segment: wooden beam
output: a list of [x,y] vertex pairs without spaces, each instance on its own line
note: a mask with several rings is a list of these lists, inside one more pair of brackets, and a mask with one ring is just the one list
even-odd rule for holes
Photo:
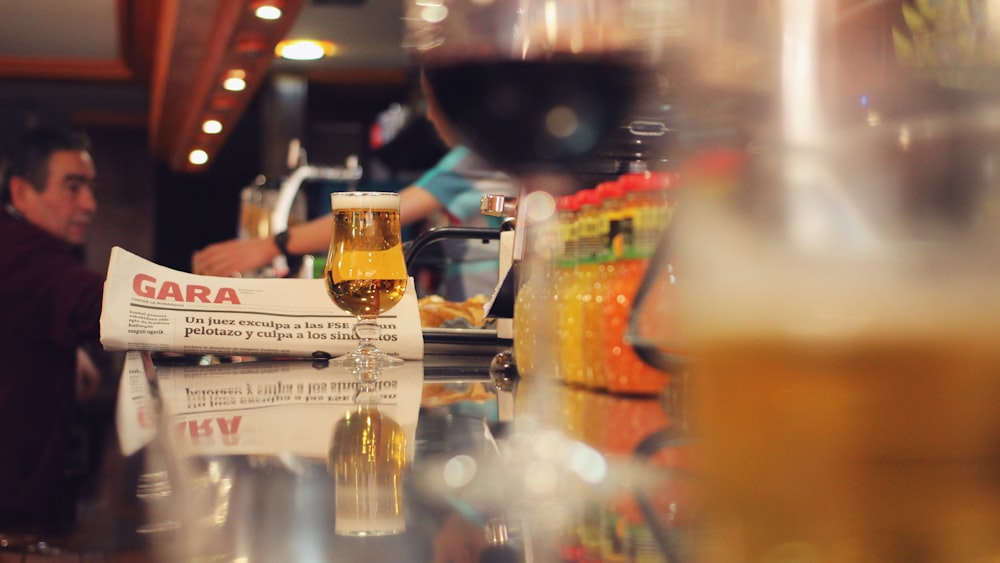
[[70,80],[120,82],[130,82],[134,76],[131,71],[121,60],[115,59],[7,57],[6,57],[0,57],[0,75],[7,79]]
[[156,47],[159,24],[167,2],[159,1],[151,2],[147,0],[117,0],[119,49],[121,60],[132,70],[135,82],[146,88],[150,86]]
[[166,152],[165,143],[161,136],[161,130],[160,125],[163,121],[164,107],[171,68],[171,54],[176,33],[178,0],[163,0],[155,35],[155,46],[152,52],[150,85],[149,90],[149,124],[150,146],[152,155],[162,155]]
[[[162,14],[158,33],[159,39],[153,73],[151,96],[151,128],[153,153],[164,158],[174,170],[192,172],[200,170],[187,164],[187,155],[193,148],[200,148],[214,157],[246,109],[270,68],[275,44],[283,38],[301,10],[305,0],[284,0],[284,17],[276,21],[261,20],[252,15],[251,0],[169,0]],[[247,87],[243,92],[229,92],[221,89],[222,76],[230,69],[244,70]],[[201,121],[209,116],[218,119],[224,124],[223,133],[209,136],[200,132]]]

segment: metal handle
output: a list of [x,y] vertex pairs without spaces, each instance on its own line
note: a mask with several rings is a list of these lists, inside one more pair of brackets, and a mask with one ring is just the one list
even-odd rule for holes
[[498,194],[485,194],[481,197],[480,204],[480,211],[482,215],[497,217],[512,217],[516,215],[517,206],[517,202],[516,198],[510,198],[506,196]]

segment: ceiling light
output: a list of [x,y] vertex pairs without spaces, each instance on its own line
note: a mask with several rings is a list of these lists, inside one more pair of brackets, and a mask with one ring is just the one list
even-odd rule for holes
[[202,131],[207,134],[217,134],[221,132],[223,128],[222,122],[214,119],[210,119],[203,122],[202,127]]
[[281,58],[293,60],[317,60],[327,56],[333,55],[336,51],[336,47],[332,42],[301,39],[294,40],[286,40],[279,42],[275,48],[275,54]]
[[223,86],[226,90],[233,91],[241,91],[246,88],[245,73],[243,70],[230,70],[225,76]]
[[259,19],[268,20],[277,20],[281,18],[282,14],[281,8],[276,4],[272,2],[261,2],[255,6],[254,13]]
[[208,154],[205,150],[197,149],[193,150],[189,153],[188,159],[191,164],[198,165],[205,165],[208,161]]

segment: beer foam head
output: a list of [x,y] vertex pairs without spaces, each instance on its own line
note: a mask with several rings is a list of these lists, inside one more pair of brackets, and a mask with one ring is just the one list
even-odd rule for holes
[[331,205],[333,210],[342,209],[357,209],[361,208],[376,209],[398,209],[400,197],[398,193],[390,192],[337,192],[331,194]]

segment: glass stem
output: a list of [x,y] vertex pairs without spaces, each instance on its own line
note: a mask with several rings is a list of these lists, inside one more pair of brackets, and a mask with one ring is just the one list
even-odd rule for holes
[[377,348],[376,343],[381,333],[381,329],[375,316],[360,316],[354,328],[354,336],[360,340],[354,354],[354,373],[361,386],[358,393],[366,393],[372,391],[369,387],[377,380],[381,370],[380,359],[381,353]]
[[353,330],[355,336],[359,341],[357,352],[361,354],[373,355],[378,353],[376,343],[379,338],[381,333],[381,329],[375,316],[360,316]]

